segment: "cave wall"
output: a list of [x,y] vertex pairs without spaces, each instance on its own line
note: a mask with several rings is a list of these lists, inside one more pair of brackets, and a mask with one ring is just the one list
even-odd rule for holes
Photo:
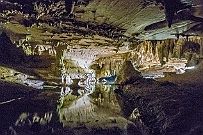
[[[176,39],[169,39],[161,41],[145,41],[134,47],[135,49],[125,53],[117,53],[117,54],[106,57],[99,58],[95,61],[91,67],[97,71],[97,77],[108,76],[116,74],[119,74],[119,72],[124,62],[129,60],[133,63],[134,67],[142,71],[143,70],[156,68],[160,67],[161,68],[165,66],[168,67],[173,63],[174,68],[179,68],[177,65],[176,61],[180,64],[187,64],[184,66],[192,67],[190,66],[195,66],[199,63],[202,56],[203,55],[199,52],[202,48],[202,43],[203,39],[199,37],[191,37],[187,39],[186,38]],[[168,69],[169,71],[167,72],[174,71]]]

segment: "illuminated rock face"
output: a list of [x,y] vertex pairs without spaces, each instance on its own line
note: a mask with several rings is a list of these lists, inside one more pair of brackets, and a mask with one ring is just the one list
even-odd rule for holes
[[91,67],[95,70],[96,70],[97,75],[97,79],[98,78],[105,76],[118,75],[121,70],[124,61],[131,61],[134,67],[141,71],[143,76],[155,78],[164,77],[164,74],[167,74],[167,72],[172,72],[177,74],[181,74],[185,72],[186,68],[189,67],[195,66],[201,61],[198,59],[202,57],[200,52],[202,39],[198,37],[191,37],[187,39],[171,39],[160,41],[145,41],[133,47],[135,49],[129,51],[125,53],[121,53],[119,50],[117,54],[114,54],[110,56],[99,58],[93,63]]
[[140,79],[141,77],[141,73],[137,70],[136,70],[131,62],[132,61],[125,61],[122,66],[119,72],[118,77],[118,83],[120,84],[125,83],[130,81],[134,81]]

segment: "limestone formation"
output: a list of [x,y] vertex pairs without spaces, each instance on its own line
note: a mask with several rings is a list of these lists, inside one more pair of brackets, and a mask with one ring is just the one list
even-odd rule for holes
[[7,135],[77,135],[183,135],[202,135],[203,123],[203,90],[203,66],[202,62],[203,54],[203,4],[202,0],[0,0],[0,125],[0,135]]
[[123,65],[120,70],[118,74],[118,76],[117,83],[120,84],[125,83],[129,83],[129,81],[135,81],[141,78],[142,78],[141,73],[137,70],[136,70],[131,62],[132,61],[125,61],[123,64]]

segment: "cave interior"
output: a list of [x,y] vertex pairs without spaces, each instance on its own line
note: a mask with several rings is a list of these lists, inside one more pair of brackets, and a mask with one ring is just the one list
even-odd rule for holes
[[0,135],[125,135],[203,135],[203,10],[203,0],[23,0],[0,0]]

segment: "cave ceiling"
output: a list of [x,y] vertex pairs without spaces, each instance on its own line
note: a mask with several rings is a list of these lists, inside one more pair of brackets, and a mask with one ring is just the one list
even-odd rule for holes
[[[123,44],[118,41],[151,40],[162,40],[171,38],[184,37],[189,35],[202,36],[203,26],[202,27],[203,17],[203,0],[68,0],[64,1],[60,0],[28,0],[24,1],[20,0],[0,0],[0,9],[1,13],[0,15],[1,27],[7,31],[19,34],[30,34],[36,42],[42,42],[43,39],[50,40],[69,42],[73,44],[80,44],[84,46],[90,45],[103,46],[108,46],[118,44]],[[78,40],[75,43],[74,40]]]

